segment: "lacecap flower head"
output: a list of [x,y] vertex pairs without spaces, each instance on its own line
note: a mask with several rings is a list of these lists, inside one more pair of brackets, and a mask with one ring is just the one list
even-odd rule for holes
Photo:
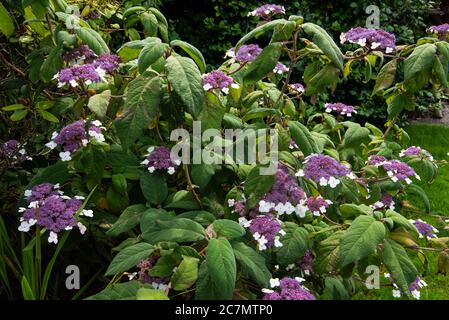
[[71,155],[79,149],[85,146],[93,140],[100,142],[104,142],[105,140],[102,130],[103,128],[101,122],[97,120],[93,121],[79,120],[62,128],[59,133],[54,131],[50,142],[45,145],[51,149],[55,149],[58,145],[62,147],[63,152],[60,152],[60,158],[64,161],[71,161]]
[[0,159],[4,159],[8,161],[9,163],[13,165],[18,164],[26,160],[32,160],[32,158],[28,156],[25,149],[21,147],[21,145],[19,141],[15,140],[9,140],[0,145]]
[[203,82],[203,88],[207,91],[217,89],[222,91],[223,93],[228,94],[230,88],[239,88],[239,84],[235,83],[233,78],[227,75],[221,70],[215,70],[202,76]]
[[432,33],[434,33],[440,36],[446,36],[449,32],[449,24],[447,23],[439,25],[434,25],[428,28],[427,30]]
[[325,111],[328,113],[334,113],[347,116],[347,117],[351,117],[352,115],[357,113],[353,106],[348,105],[341,103],[326,103],[325,106]]
[[316,298],[308,289],[301,285],[304,279],[297,277],[295,278],[285,277],[280,280],[276,278],[270,280],[271,289],[267,288],[262,289],[263,294],[264,292],[263,300],[316,300]]
[[272,16],[278,14],[284,14],[286,9],[282,6],[274,4],[265,4],[248,13],[248,16],[256,16],[260,17],[264,19],[268,19]]
[[[70,230],[77,226],[83,235],[87,228],[76,218],[75,214],[81,209],[83,197],[77,196],[73,198],[67,196],[59,189],[59,185],[55,185],[48,183],[38,185],[34,186],[31,190],[26,190],[25,195],[28,204],[28,208],[19,208],[19,212],[22,213],[18,230],[24,232],[28,232],[32,226],[37,225],[48,230],[49,232],[48,242],[57,243],[59,233],[65,230]],[[80,212],[80,216],[93,217],[93,211],[84,209]]]
[[174,159],[172,157],[171,150],[165,147],[159,147],[155,149],[153,146],[147,149],[148,153],[145,160],[141,162],[149,172],[152,173],[156,171],[167,171],[167,173],[171,175],[175,173],[176,170],[180,164],[180,160]]
[[240,63],[245,63],[249,62],[254,61],[257,57],[262,51],[262,49],[256,44],[250,44],[248,45],[242,45],[235,53],[235,48],[232,48],[227,51],[225,57],[229,57],[236,61]]
[[372,50],[382,50],[386,52],[386,53],[390,53],[394,51],[396,47],[395,43],[396,41],[395,35],[381,29],[371,29],[358,27],[350,29],[348,32],[341,34],[340,39],[341,43],[347,42],[357,44],[363,47],[366,46]]

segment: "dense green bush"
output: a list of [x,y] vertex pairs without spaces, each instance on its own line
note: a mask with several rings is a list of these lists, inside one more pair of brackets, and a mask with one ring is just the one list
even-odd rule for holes
[[[447,238],[437,238],[437,230],[423,221],[409,221],[403,206],[411,192],[423,200],[426,213],[430,211],[428,197],[415,182],[417,169],[425,181],[434,180],[439,166],[428,152],[416,147],[408,148],[409,136],[397,123],[403,110],[414,110],[416,96],[428,85],[438,92],[448,87],[449,43],[435,36],[424,37],[411,44],[396,45],[389,35],[378,31],[383,41],[352,46],[345,54],[324,29],[296,14],[255,25],[235,43],[235,49],[219,68],[207,74],[205,60],[200,50],[187,42],[171,38],[167,21],[158,9],[142,6],[126,7],[82,7],[82,20],[70,13],[64,0],[42,0],[0,7],[0,28],[9,55],[1,55],[9,68],[2,83],[2,132],[1,167],[2,209],[0,219],[0,294],[11,298],[42,299],[72,296],[62,285],[65,265],[75,264],[84,271],[83,288],[72,298],[107,299],[240,299],[279,298],[279,286],[283,288],[282,298],[307,299],[346,299],[363,290],[368,265],[390,274],[383,284],[392,288],[394,295],[419,298],[420,274],[427,272],[426,250],[439,251],[441,266],[448,269]],[[329,93],[346,90],[346,80],[352,73],[355,80],[376,78],[372,94],[383,98],[389,114],[384,128],[353,120],[358,108],[338,103]],[[189,141],[182,159],[170,158],[170,149],[186,146],[178,140]],[[312,105],[317,96],[329,97],[322,109]],[[222,152],[241,148],[247,157]],[[237,129],[236,136],[220,135]],[[292,81],[296,77],[304,80],[304,85]],[[257,149],[256,161],[248,161]],[[256,37],[262,48],[253,45]]]

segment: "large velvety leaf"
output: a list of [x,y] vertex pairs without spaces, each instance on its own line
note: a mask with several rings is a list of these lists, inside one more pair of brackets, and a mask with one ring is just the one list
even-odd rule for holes
[[352,126],[345,132],[344,139],[344,143],[345,147],[361,148],[360,147],[361,144],[369,142],[369,138],[370,130],[366,128],[359,125],[354,125],[356,126]]
[[40,69],[40,78],[45,82],[50,82],[53,77],[61,68],[63,64],[62,53],[63,49],[62,45],[59,45],[51,50],[48,56],[43,63]]
[[204,239],[205,237],[205,231],[202,226],[193,220],[182,218],[178,218],[163,220],[157,219],[150,224],[144,229],[142,229],[142,236],[144,240],[150,243],[155,243],[163,241],[184,242],[192,242]]
[[136,204],[126,208],[113,225],[111,229],[108,230],[107,234],[114,237],[122,233],[130,230],[139,224],[141,215],[147,208],[141,204]]
[[377,75],[376,80],[375,86],[372,93],[373,95],[377,93],[390,87],[393,83],[395,78],[397,67],[397,59],[394,59],[384,65]]
[[233,242],[232,246],[234,250],[235,257],[241,267],[243,271],[247,273],[251,279],[255,281],[259,286],[263,287],[267,287],[272,276],[270,271],[266,266],[266,262],[264,258],[253,249],[245,244],[241,242]]
[[410,259],[405,249],[401,245],[390,239],[386,239],[383,244],[383,247],[381,253],[382,258],[385,265],[390,272],[396,283],[402,290],[407,291],[411,282],[415,280],[418,272],[412,261]]
[[195,118],[199,116],[203,108],[204,102],[204,90],[202,84],[201,74],[197,66],[192,59],[179,56],[170,56],[167,60],[165,65],[168,79],[173,88],[174,92],[177,94],[189,113]]
[[105,91],[90,97],[89,100],[88,104],[88,108],[93,112],[100,118],[104,118],[106,115],[107,110],[111,96],[111,91],[109,90],[105,90]]
[[198,267],[199,259],[192,257],[184,256],[182,261],[178,267],[175,273],[172,275],[171,280],[173,290],[182,291],[187,289],[191,287],[196,281],[198,277]]
[[[333,63],[329,63],[322,68],[317,70],[316,69],[312,70],[307,67],[306,68],[304,76],[304,80],[306,84],[306,94],[311,95],[315,94],[322,93],[329,87],[332,91],[336,88],[339,78],[339,70]],[[307,76],[305,75],[307,71]],[[313,64],[310,65],[313,66]]]
[[319,273],[329,273],[334,271],[338,269],[339,264],[338,264],[340,256],[339,253],[341,238],[344,232],[340,231],[337,231],[325,239],[320,242],[318,248],[316,258],[313,263],[313,270]]
[[134,245],[127,247],[118,253],[114,258],[108,268],[105,274],[107,276],[113,275],[119,273],[126,271],[135,266],[140,261],[145,259],[149,257],[154,250],[153,246],[147,243],[139,243]]
[[168,47],[168,45],[164,43],[158,42],[154,42],[145,46],[140,53],[138,59],[138,65],[139,71],[140,73],[144,73],[148,67],[155,63],[158,59],[162,57],[165,51]]
[[305,157],[313,153],[318,153],[318,147],[315,140],[312,136],[308,128],[299,122],[291,121],[288,123],[291,135],[293,139],[296,143],[301,151],[302,151]]
[[249,84],[254,83],[262,79],[270,73],[272,72],[276,65],[282,52],[282,47],[280,43],[273,43],[264,48],[260,55],[250,64],[248,68],[245,72],[243,76],[245,83]]
[[163,290],[159,290],[144,288],[139,288],[136,294],[136,299],[139,300],[169,300],[169,299],[166,294]]
[[257,37],[268,31],[273,29],[277,26],[281,26],[287,23],[288,22],[284,19],[278,19],[263,24],[259,26],[252,30],[247,34],[239,40],[235,47],[236,51],[238,48],[249,40],[255,37]]
[[296,224],[291,222],[286,222],[282,228],[286,234],[280,238],[280,242],[282,243],[282,247],[278,248],[276,251],[278,261],[280,265],[285,266],[290,264],[295,263],[303,256],[308,246],[308,233],[305,228],[300,227]]
[[394,96],[388,106],[387,111],[390,119],[395,117],[399,115],[404,109],[411,110],[415,109],[414,108],[414,102],[411,96],[404,94],[401,94]]
[[76,29],[77,36],[81,39],[83,43],[88,45],[97,55],[100,55],[104,53],[109,53],[110,51],[107,45],[103,39],[98,32],[92,29],[84,27],[80,27]]
[[238,223],[234,221],[226,219],[217,219],[219,220],[215,220],[212,224],[213,230],[218,234],[216,235],[221,236],[227,238],[238,238],[243,236],[246,232],[244,228]]
[[206,63],[204,58],[202,54],[197,48],[190,44],[181,40],[174,40],[170,42],[170,46],[173,47],[179,47],[182,49],[194,60],[198,67],[201,73],[204,73],[206,70]]
[[213,300],[229,300],[232,298],[235,286],[236,276],[236,263],[233,250],[228,240],[223,238],[211,239],[209,242],[206,253],[206,259],[200,267],[199,276],[196,293],[196,299]]
[[423,87],[429,80],[436,55],[435,54],[437,49],[434,44],[426,43],[415,48],[412,53],[404,62],[404,84],[407,90],[413,92],[417,91]]
[[385,238],[386,230],[383,224],[371,216],[358,216],[352,223],[350,227],[346,231],[341,240],[340,251],[341,266],[343,267],[351,263],[358,261],[375,252],[378,244],[382,242]]
[[116,283],[96,294],[87,298],[86,300],[135,300],[137,292],[141,287],[154,288],[150,285],[141,285],[138,281],[132,280],[134,281],[130,281],[122,283]]
[[124,114],[119,117],[115,122],[115,127],[118,135],[122,143],[122,147],[126,149],[135,141],[142,136],[143,132],[158,113],[161,92],[160,89],[160,78],[151,73],[145,73],[132,81],[129,85],[128,91],[126,95]]
[[247,204],[251,206],[258,202],[260,198],[270,190],[273,184],[275,179],[275,175],[261,175],[260,173],[261,167],[257,166],[250,171],[245,182],[245,187],[244,192],[247,199],[251,199],[251,204]]
[[155,204],[161,204],[167,197],[168,193],[167,184],[164,177],[160,175],[156,174],[151,174],[146,172],[140,176],[140,185],[143,193],[145,197],[150,203]]
[[305,33],[312,37],[312,40],[323,52],[340,70],[343,70],[343,55],[339,48],[333,40],[325,30],[321,27],[315,24],[311,23],[305,23],[301,25],[301,26]]

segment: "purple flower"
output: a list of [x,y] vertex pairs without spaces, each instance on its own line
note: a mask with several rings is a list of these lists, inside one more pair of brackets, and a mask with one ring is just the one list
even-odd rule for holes
[[420,238],[426,237],[428,239],[434,238],[439,231],[431,225],[427,223],[420,219],[416,220],[410,220],[415,226],[417,228],[419,235]]
[[91,11],[88,15],[86,15],[85,19],[89,20],[92,19],[97,19],[101,17],[101,13],[97,10],[95,10]]
[[229,89],[230,87],[234,88],[238,88],[239,87],[237,83],[234,83],[234,79],[228,76],[223,72],[219,70],[216,70],[209,73],[203,75],[202,80],[203,78],[203,86],[204,90],[208,91],[214,89],[218,89],[222,91],[226,94],[229,93]]
[[278,290],[277,291],[270,289],[262,289],[262,292],[266,294],[263,296],[263,300],[316,300],[315,296],[309,292],[306,288],[301,285],[302,278],[294,278],[285,277],[279,281],[278,279],[271,279],[270,281],[272,288]]
[[157,170],[166,170],[170,175],[174,174],[177,167],[179,166],[180,162],[179,160],[173,160],[171,156],[171,150],[165,147],[159,147],[155,149],[151,147],[147,149],[149,153],[146,158],[142,163],[149,172],[152,173]]
[[306,179],[310,179],[323,186],[329,185],[331,188],[335,188],[340,182],[338,178],[350,175],[350,169],[343,165],[333,158],[329,156],[320,154],[313,154],[306,157],[304,162],[305,164],[304,169],[297,172],[296,175],[305,177]]
[[21,146],[19,141],[15,140],[8,140],[0,146],[0,158],[6,159],[9,163],[13,165],[17,164],[26,160],[32,160],[32,158],[27,156],[26,154],[26,150],[24,148],[20,148]]
[[246,63],[255,60],[262,50],[258,45],[254,44],[250,44],[248,45],[242,45],[238,50],[236,54],[235,49],[236,48],[232,48],[227,51],[226,56],[232,58],[236,61],[242,63]]
[[373,50],[378,49],[383,50],[387,53],[390,53],[394,51],[396,47],[395,43],[396,41],[395,35],[387,32],[381,29],[370,29],[359,27],[350,29],[347,33],[342,33],[340,37],[341,43],[349,42],[357,44],[364,47],[367,46]]
[[63,57],[64,61],[70,62],[71,61],[77,61],[78,64],[81,61],[79,60],[84,61],[88,63],[92,63],[97,55],[86,45],[82,45],[78,47],[73,49],[66,53]]
[[[75,215],[81,208],[83,197],[75,197],[74,199],[63,195],[62,191],[58,190],[59,186],[47,183],[34,186],[31,190],[24,191],[27,198],[28,208],[18,208],[22,215],[20,221],[21,223],[18,230],[24,232],[28,232],[31,226],[36,224],[50,231],[48,242],[52,242],[56,244],[58,240],[57,234],[65,230],[70,230],[74,227],[77,226],[82,234],[85,232],[86,228],[82,223],[77,221]],[[88,217],[93,217],[92,210],[82,210],[79,214]]]
[[80,148],[87,145],[90,141],[94,139],[97,141],[101,142],[105,141],[102,131],[101,122],[97,120],[93,121],[79,120],[62,128],[59,133],[55,132],[53,133],[51,141],[45,145],[51,149],[54,149],[58,145],[62,146],[64,151],[60,153],[61,160],[66,161],[71,160],[71,155]]
[[393,182],[404,181],[408,184],[412,183],[412,182],[409,177],[415,176],[418,180],[420,179],[413,168],[412,168],[405,163],[398,160],[391,160],[386,162],[382,165],[387,174]]
[[93,63],[94,67],[97,69],[99,68],[103,70],[107,73],[111,73],[117,69],[119,67],[120,57],[114,54],[104,53],[99,56]]
[[272,16],[278,14],[284,14],[286,9],[282,6],[273,4],[265,4],[248,13],[248,16],[258,16],[264,19],[268,19]]
[[312,250],[308,249],[307,249],[304,255],[300,260],[298,263],[299,266],[302,272],[306,275],[310,275],[310,274],[313,270],[313,266],[314,256]]
[[271,215],[264,215],[262,216],[258,216],[253,219],[249,221],[249,229],[254,238],[258,243],[258,247],[260,251],[266,250],[268,248],[277,247],[281,247],[282,245],[279,240],[279,235],[286,235],[281,229],[281,225],[280,221]]
[[373,204],[372,206],[374,209],[387,208],[394,210],[395,206],[395,203],[393,197],[387,192],[382,192],[380,200]]
[[431,161],[433,161],[433,156],[428,151],[416,146],[413,146],[401,151],[399,154],[400,157],[419,157],[424,156],[430,160]]
[[325,106],[326,110],[325,111],[329,113],[333,112],[338,114],[345,115],[348,117],[351,117],[353,113],[356,114],[357,112],[354,108],[353,106],[342,104],[344,103],[326,103]]
[[371,157],[370,155],[367,161],[367,162],[368,165],[377,166],[375,167],[380,166],[388,160],[383,156],[377,155],[372,155]]
[[409,285],[409,290],[413,297],[418,300],[420,299],[420,289],[427,286],[427,283],[418,276],[417,276],[415,280]]
[[320,196],[316,197],[309,197],[307,200],[307,207],[312,213],[312,214],[316,216],[320,216],[320,214],[322,214],[326,213],[326,210],[332,202],[329,200],[327,200]]
[[73,87],[75,87],[82,83],[86,85],[89,85],[95,82],[101,82],[106,72],[103,69],[95,67],[95,64],[85,64],[81,65],[75,65],[71,67],[65,68],[59,71],[53,78],[58,80],[58,87],[62,87],[67,84],[69,84]]
[[302,84],[298,83],[292,83],[294,84],[289,84],[289,86],[288,87],[293,91],[297,93],[303,93],[305,90],[304,86]]
[[447,35],[449,32],[449,24],[445,23],[446,24],[436,25],[432,26],[428,28],[428,30],[429,32],[438,34],[440,37],[443,36]]
[[274,73],[281,74],[285,73],[289,71],[289,68],[285,65],[282,63],[278,62],[273,70]]
[[150,284],[156,289],[160,290],[164,290],[168,288],[169,279],[164,277],[158,277],[152,276],[148,273],[155,265],[159,258],[155,256],[152,256],[147,259],[140,261],[136,266],[140,269],[139,272],[135,273],[131,275],[130,280],[137,276],[138,281],[145,284]]

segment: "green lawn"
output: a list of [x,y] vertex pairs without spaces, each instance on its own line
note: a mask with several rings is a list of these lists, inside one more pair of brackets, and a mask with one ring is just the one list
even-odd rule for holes
[[[406,128],[411,138],[410,145],[419,146],[431,152],[436,160],[445,160],[449,161],[449,128],[441,125],[413,124]],[[445,216],[449,217],[449,165],[439,167],[439,173],[437,178],[433,182],[429,183],[425,181],[418,183],[426,192],[429,198],[431,206],[431,214]],[[442,275],[436,274],[437,270],[437,254],[428,254],[429,259],[428,272],[423,278],[428,284],[427,290],[422,290],[421,295],[421,299],[440,300],[449,300],[449,275]],[[440,237],[449,236],[449,231],[442,230],[445,225],[441,220],[434,217],[428,216],[424,212],[422,201],[416,196],[410,196],[408,199],[413,205],[419,208],[422,213],[416,215],[416,218],[420,217],[432,224],[440,230]],[[372,290],[357,295],[353,298],[362,300],[367,299],[371,300],[376,299],[392,299],[391,287],[386,289]]]

